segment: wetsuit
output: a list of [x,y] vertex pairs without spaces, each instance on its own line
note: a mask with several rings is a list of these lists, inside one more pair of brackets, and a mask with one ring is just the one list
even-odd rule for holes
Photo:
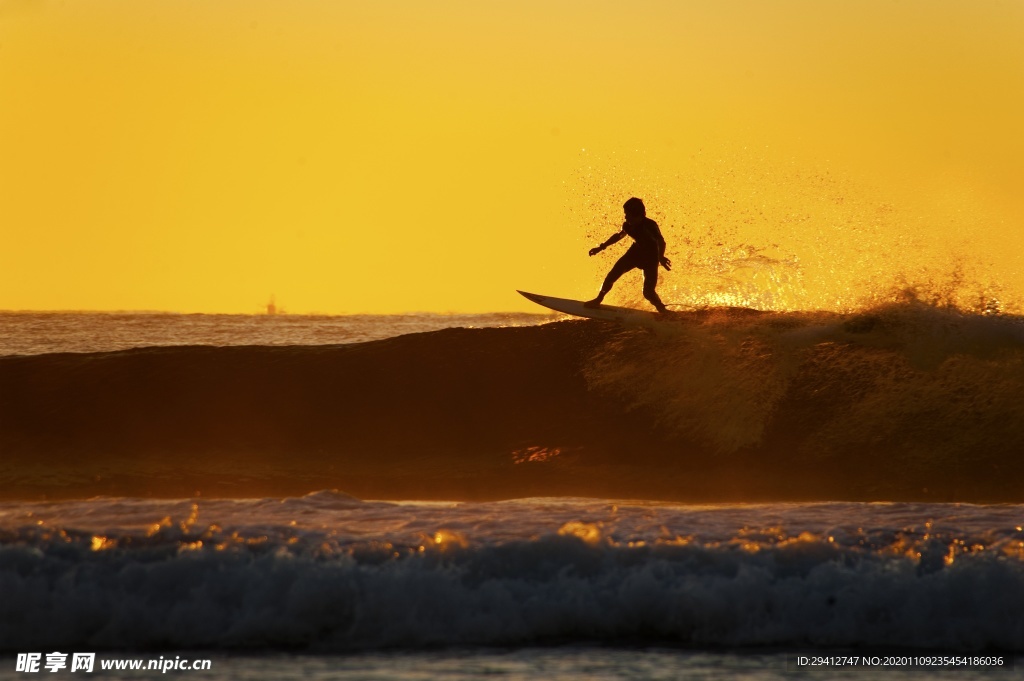
[[[608,293],[616,281],[625,273],[635,268],[641,269],[644,275],[643,296],[660,310],[665,307],[656,291],[659,262],[664,255],[666,243],[656,222],[645,217],[637,226],[631,226],[629,222],[623,223],[622,232],[631,237],[635,241],[622,257],[618,259],[606,277],[601,289],[600,298]],[[609,245],[622,238],[620,233],[609,239]]]

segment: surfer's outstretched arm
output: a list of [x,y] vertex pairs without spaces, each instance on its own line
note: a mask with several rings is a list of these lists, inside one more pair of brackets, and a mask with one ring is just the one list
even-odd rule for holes
[[616,243],[626,236],[625,231],[621,231],[614,234],[597,247],[590,249],[589,253],[590,257],[599,253],[609,246]]

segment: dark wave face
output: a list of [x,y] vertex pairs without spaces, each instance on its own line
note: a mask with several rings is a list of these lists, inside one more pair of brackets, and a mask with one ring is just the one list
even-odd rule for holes
[[1019,317],[975,315],[916,303],[887,306],[854,315],[715,309],[679,314],[673,321],[632,328],[581,320],[518,328],[444,330],[346,346],[146,348],[119,352],[0,358],[0,493],[7,498],[72,497],[97,494],[141,496],[295,494],[334,486],[364,498],[483,499],[560,495],[707,501],[846,499],[856,500],[1023,501],[1019,480],[1024,467],[1024,324]]

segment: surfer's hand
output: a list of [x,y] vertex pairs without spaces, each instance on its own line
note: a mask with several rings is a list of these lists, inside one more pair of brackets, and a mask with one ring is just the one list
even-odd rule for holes
[[671,271],[671,261],[665,257],[660,257],[660,263],[666,271]]
[[593,256],[599,253],[603,250],[603,246],[598,246],[591,249],[590,250],[588,255]]

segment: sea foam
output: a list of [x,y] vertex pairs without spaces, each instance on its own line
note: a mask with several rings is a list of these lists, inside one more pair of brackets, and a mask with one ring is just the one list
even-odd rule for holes
[[884,646],[953,651],[1024,650],[1024,535],[1016,524],[1020,507],[842,504],[693,507],[576,500],[532,500],[487,504],[368,504],[343,495],[323,493],[300,499],[174,502],[111,500],[4,507],[0,551],[0,636],[5,651],[120,649],[294,649],[330,651],[458,645],[502,646],[560,642],[650,643],[697,647],[801,646],[832,647]]

